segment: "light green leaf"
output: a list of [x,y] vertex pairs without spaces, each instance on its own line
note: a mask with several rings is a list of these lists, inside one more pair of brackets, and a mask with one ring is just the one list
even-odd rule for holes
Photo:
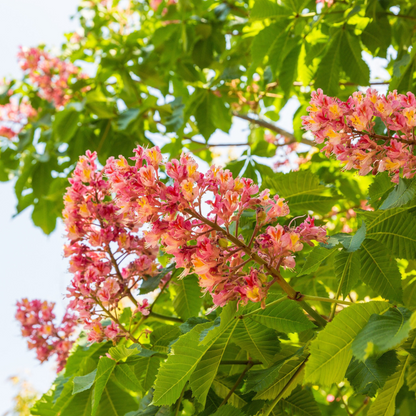
[[328,45],[325,55],[323,56],[318,68],[315,78],[314,88],[321,88],[326,95],[333,96],[337,95],[339,88],[339,73],[341,48],[343,36],[343,30],[338,30],[333,36]]
[[355,34],[349,31],[345,31],[344,36],[342,36],[342,41],[340,57],[341,59],[341,64],[347,76],[354,82],[362,86],[367,86],[369,83],[370,72],[367,64],[363,60],[361,55],[362,51],[359,39]]
[[[225,383],[222,379],[216,378],[213,382],[212,387],[213,391],[221,398],[223,399],[230,393],[231,387],[225,384]],[[247,405],[247,402],[237,394],[234,392],[230,397],[228,400],[228,404],[229,404],[239,409]]]
[[74,378],[73,385],[73,394],[76,394],[89,389],[90,388],[91,388],[95,380],[96,372],[97,374],[97,368],[90,373],[86,375],[77,377]]
[[399,184],[395,186],[391,192],[380,207],[381,210],[396,208],[402,206],[406,204],[416,197],[416,180],[407,180],[399,177]]
[[154,330],[150,335],[150,340],[153,346],[153,350],[163,353],[169,353],[169,345],[181,335],[181,331],[180,331],[179,327],[171,325],[162,325]]
[[374,209],[378,209],[393,189],[395,184],[391,182],[391,179],[387,172],[383,172],[376,175],[373,182],[368,189],[369,199],[370,204]]
[[360,214],[366,219],[367,231],[366,237],[381,242],[398,257],[412,259],[416,256],[416,222],[412,214],[408,213],[405,208],[396,208],[383,211],[367,212]]
[[128,347],[127,348],[124,344],[120,344],[115,347],[110,348],[108,351],[112,358],[117,362],[125,359],[131,356],[139,354],[141,351],[141,346],[138,344],[133,344]]
[[[97,416],[124,416],[126,413],[137,409],[137,402],[127,393],[114,383],[110,381],[104,389],[101,400],[99,406],[97,410]],[[71,416],[75,416],[74,414]]]
[[240,410],[234,407],[229,404],[228,404],[219,408],[216,412],[211,415],[214,416],[245,416],[245,414]]
[[352,350],[355,357],[360,360],[363,361],[370,357],[374,356],[378,357],[387,351],[395,348],[401,344],[408,336],[410,331],[416,323],[416,319],[411,319],[412,313],[404,308],[393,308],[381,315],[372,315],[368,322],[356,338],[352,344]]
[[102,357],[99,361],[98,364],[92,401],[92,409],[91,416],[95,416],[99,407],[102,396],[108,381],[116,365],[116,361],[113,360],[106,357]]
[[300,332],[314,327],[313,323],[306,317],[298,303],[291,300],[284,300],[283,302],[273,303],[274,299],[270,297],[271,301],[264,309],[256,307],[255,309],[249,309],[249,314],[250,318],[269,328],[274,329],[280,332],[290,333],[295,332]]
[[126,388],[135,392],[139,392],[142,390],[142,386],[136,376],[129,364],[121,364],[116,366],[114,374],[118,382]]
[[280,18],[284,18],[288,17],[291,13],[290,9],[289,9],[278,4],[274,1],[270,0],[256,0],[252,9],[250,13],[250,18],[253,19]]
[[367,240],[362,244],[362,249],[360,250],[361,266],[361,280],[368,285],[378,294],[389,300],[401,302],[402,298],[401,277],[396,262],[389,254],[385,247],[380,243],[375,241]]
[[239,346],[250,354],[250,356],[261,361],[264,365],[268,365],[272,364],[274,355],[280,351],[280,342],[275,331],[266,327],[259,323],[248,318],[240,319],[234,334],[233,341]]
[[346,250],[342,250],[335,255],[334,267],[336,276],[342,284],[341,285],[341,292],[345,298],[348,294],[356,285],[360,277],[361,262],[360,261],[360,252],[347,252]]
[[305,374],[305,381],[308,382],[329,386],[333,383],[337,383],[342,381],[352,356],[351,345],[357,335],[364,327],[372,314],[385,312],[390,306],[384,302],[367,302],[369,303],[355,304],[343,310],[320,332],[315,340],[311,343],[310,352],[310,357],[306,365]]
[[234,320],[229,327],[218,339],[204,355],[192,374],[190,378],[190,386],[193,392],[194,397],[198,400],[202,407],[205,407],[206,400],[209,390],[218,370],[220,363],[223,358],[226,349],[234,333],[238,323],[238,320]]
[[187,333],[179,337],[178,341],[173,344],[171,351],[166,362],[162,364],[156,379],[154,397],[154,405],[169,405],[175,402],[179,397],[183,388],[195,370],[199,362],[207,351],[224,331],[228,329],[228,324],[219,329],[212,330],[206,338],[210,338],[202,345],[199,343],[201,332],[211,326],[211,323],[198,325]]
[[139,379],[144,391],[146,392],[150,390],[153,385],[157,375],[160,365],[160,359],[156,357],[144,357],[139,359],[135,365],[134,370],[137,378]]
[[195,275],[191,275],[186,277],[182,279],[177,280],[175,287],[176,295],[173,300],[173,306],[179,317],[185,320],[198,315],[202,302],[201,295],[201,291],[200,287],[198,283],[198,279]]
[[335,248],[329,249],[323,248],[319,246],[315,246],[309,254],[299,274],[300,275],[310,274],[316,271],[324,260],[325,260],[335,253],[338,250]]

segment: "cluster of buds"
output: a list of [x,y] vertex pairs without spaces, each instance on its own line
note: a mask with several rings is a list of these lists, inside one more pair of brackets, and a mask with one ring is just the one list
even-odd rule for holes
[[[245,304],[250,300],[263,303],[269,287],[275,280],[267,282],[267,275],[272,267],[275,272],[274,280],[279,278],[279,268],[295,267],[294,254],[303,249],[303,242],[312,245],[311,240],[326,242],[326,229],[314,225],[313,219],[308,218],[298,227],[275,225],[268,225],[289,214],[288,204],[277,195],[271,197],[268,189],[261,192],[251,179],[233,177],[230,171],[213,166],[204,174],[200,172],[194,159],[187,154],[182,154],[180,159],[164,163],[159,148],[144,149],[139,146],[135,151],[133,167],[124,157],[108,160],[105,171],[118,205],[118,213],[127,227],[145,224],[150,228],[145,234],[145,240],[152,247],[162,246],[166,252],[174,257],[177,267],[184,269],[182,277],[195,272],[199,277],[200,286],[207,292],[211,293],[215,306],[222,306],[232,299]],[[257,222],[250,239],[247,243],[239,232],[239,221],[246,210],[256,212]],[[168,185],[161,181],[161,168],[169,178]]]
[[37,48],[21,48],[18,54],[19,64],[22,70],[26,72],[30,80],[40,91],[41,97],[50,102],[53,102],[57,108],[64,105],[71,99],[71,88],[70,83],[73,78],[77,79],[85,77],[77,66],[53,56],[41,49]]
[[36,110],[27,102],[15,103],[17,102],[13,101],[9,103],[4,105],[0,105],[0,136],[5,137],[10,140],[12,140],[19,134],[30,119],[35,117],[37,114]]
[[75,316],[66,311],[61,323],[57,326],[54,322],[55,316],[53,312],[54,304],[46,301],[22,299],[17,305],[16,319],[20,322],[22,327],[21,331],[23,337],[28,338],[28,343],[29,349],[36,349],[37,357],[41,362],[48,360],[51,356],[56,355],[58,367],[56,371],[60,372],[65,365],[68,356],[73,344],[71,337],[74,331],[76,324]]
[[[416,100],[414,95],[409,92],[405,95],[393,91],[386,96],[379,94],[375,89],[368,89],[366,93],[355,92],[346,102],[324,95],[321,89],[312,93],[312,99],[308,108],[309,116],[302,116],[304,128],[311,131],[314,135],[317,143],[325,143],[323,150],[327,156],[332,153],[341,161],[346,162],[345,169],[349,170],[353,168],[359,170],[360,175],[365,175],[371,172],[375,175],[379,172],[388,171],[391,176],[393,182],[398,183],[400,173],[406,178],[412,178],[416,172],[416,158],[414,154],[416,118]],[[384,127],[386,135],[377,134],[374,130],[378,119]]]
[[[145,240],[138,235],[140,224],[130,222],[115,204],[111,193],[110,184],[96,168],[96,153],[87,152],[86,156],[80,158],[72,177],[64,199],[65,207],[63,214],[69,244],[64,248],[65,256],[70,257],[70,271],[74,276],[68,289],[68,296],[71,300],[69,306],[76,311],[89,330],[89,340],[93,342],[125,336],[127,332],[118,321],[119,302],[127,297],[135,306],[135,314],[145,315],[149,312],[146,299],[141,306],[132,295],[132,290],[136,289],[142,279],[148,279],[159,272],[155,261],[158,250],[151,247],[145,247]],[[112,324],[103,328],[101,321],[105,318],[111,318]]]

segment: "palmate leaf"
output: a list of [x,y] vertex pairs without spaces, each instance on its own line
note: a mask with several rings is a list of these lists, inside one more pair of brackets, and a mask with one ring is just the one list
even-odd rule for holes
[[[254,399],[257,400],[271,400],[281,393],[283,389],[291,378],[299,371],[305,371],[301,370],[308,355],[306,353],[301,356],[294,356],[290,358],[279,368],[277,377],[267,377],[273,381],[265,388],[257,393]],[[302,382],[302,377],[300,374],[293,383],[286,390],[282,396],[282,398],[288,397],[298,384]],[[274,371],[269,376],[275,375]]]
[[217,373],[220,363],[223,358],[226,349],[233,335],[238,324],[238,320],[234,320],[229,327],[218,339],[204,355],[193,372],[190,378],[190,385],[194,396],[204,408],[207,396],[212,383]]
[[373,397],[378,389],[384,386],[386,381],[395,371],[399,361],[398,360],[395,351],[390,351],[377,358],[372,357],[362,362],[356,359],[352,360],[346,372],[346,376],[357,394],[364,394]]
[[329,386],[333,383],[342,381],[352,356],[351,345],[357,335],[364,327],[372,314],[379,314],[385,312],[390,306],[385,302],[368,302],[370,303],[355,304],[343,310],[320,332],[315,340],[311,343],[310,350],[310,356],[305,369],[305,382],[320,384],[324,386]]
[[402,298],[401,277],[395,260],[389,254],[385,247],[379,242],[369,240],[365,240],[362,245],[362,249],[360,250],[361,268],[360,276],[362,281],[367,284],[378,294],[389,300],[401,302]]
[[271,302],[267,304],[265,310],[255,304],[248,309],[249,317],[252,319],[267,327],[278,331],[287,333],[300,332],[314,327],[314,325],[306,316],[297,302],[290,300],[286,300],[276,303],[272,303],[277,299],[269,295]]
[[131,356],[139,354],[141,351],[141,346],[138,344],[133,344],[128,347],[124,345],[118,345],[109,349],[108,352],[115,361],[117,362],[127,358]]
[[273,18],[277,19],[286,17],[291,14],[291,10],[276,3],[276,2],[269,0],[256,0],[252,9],[250,13],[250,19],[260,19]]
[[198,283],[198,279],[195,275],[191,275],[186,277],[182,279],[178,279],[175,283],[175,287],[176,295],[173,301],[173,305],[175,310],[179,317],[185,320],[189,319],[190,317],[197,316],[202,304],[201,293],[200,287]]
[[352,345],[352,350],[355,357],[362,361],[371,356],[379,356],[387,351],[395,348],[401,344],[408,336],[411,330],[416,324],[416,313],[412,318],[412,313],[404,308],[393,308],[381,315],[372,315],[366,325],[358,335]]
[[90,388],[91,388],[95,380],[96,372],[97,374],[97,368],[90,373],[86,375],[77,377],[74,378],[73,385],[73,394],[76,394],[89,389]]
[[335,255],[334,267],[336,276],[341,283],[341,292],[345,298],[350,291],[354,288],[358,281],[360,277],[361,262],[360,259],[360,252],[349,252],[342,250]]
[[321,413],[315,400],[313,394],[309,389],[298,386],[292,393],[290,396],[285,399],[281,399],[278,404],[273,410],[274,415],[279,415],[286,416],[287,414],[291,415],[302,416],[320,416]]
[[366,220],[367,231],[366,238],[372,239],[381,242],[398,257],[412,259],[416,256],[416,222],[413,215],[409,214],[405,208],[396,208],[388,210],[362,213],[362,215]]
[[169,345],[176,339],[181,335],[181,331],[177,326],[169,325],[164,325],[155,329],[150,335],[150,340],[153,346],[153,350],[163,353],[169,353]]
[[[410,365],[413,359],[409,353],[407,356],[399,356],[400,363],[396,371],[386,382],[384,386],[378,394],[377,398],[371,406],[366,416],[393,416],[395,413],[395,401],[397,395],[404,383],[406,371]],[[416,342],[415,333],[413,333],[411,338],[405,343],[404,348],[414,349],[416,346]]]
[[261,361],[264,365],[269,365],[271,364],[276,353],[278,353],[280,349],[280,342],[275,331],[249,318],[244,318],[239,321],[233,336],[233,342],[248,352],[250,356]]

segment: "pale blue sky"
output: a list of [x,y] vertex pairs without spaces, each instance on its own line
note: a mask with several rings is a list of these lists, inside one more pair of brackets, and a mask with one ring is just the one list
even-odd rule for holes
[[[31,209],[12,220],[16,203],[12,183],[0,183],[0,260],[1,264],[0,291],[1,295],[0,314],[2,318],[0,350],[0,416],[11,408],[11,400],[16,391],[7,380],[12,375],[25,376],[40,391],[46,391],[55,376],[52,363],[41,364],[36,360],[34,351],[29,351],[14,318],[16,300],[23,297],[48,299],[56,302],[61,313],[63,309],[63,296],[69,277],[66,264],[62,257],[63,229],[61,225],[49,238],[33,226],[30,217]],[[59,46],[64,40],[63,33],[76,29],[76,21],[71,21],[70,16],[75,14],[79,0],[1,0],[0,5],[0,78],[6,75],[21,77],[16,58],[18,46],[35,46],[40,43]]]
[[[59,315],[64,311],[64,293],[70,277],[67,271],[67,262],[62,258],[63,227],[60,222],[57,229],[50,237],[45,236],[40,229],[34,227],[30,218],[31,208],[12,220],[16,203],[12,183],[0,183],[0,260],[2,265],[0,281],[0,292],[3,296],[0,305],[0,315],[2,319],[0,350],[0,415],[11,409],[11,400],[16,391],[7,380],[10,376],[17,375],[25,377],[40,392],[47,391],[55,375],[53,362],[40,365],[35,358],[35,353],[27,349],[25,340],[21,338],[19,328],[14,318],[16,300],[23,297],[44,299],[56,302]],[[5,75],[20,77],[20,72],[16,60],[18,46],[35,46],[40,43],[45,43],[50,46],[58,46],[64,40],[63,33],[76,29],[77,20],[71,21],[69,17],[75,14],[78,0],[0,0],[0,79]],[[247,124],[239,121],[232,130],[230,138],[224,138],[220,132],[210,142],[216,142],[224,140],[238,142],[244,141],[247,133]],[[293,113],[297,106],[296,101],[292,100],[281,115],[278,126],[291,130]],[[387,77],[381,66],[386,63],[382,60],[375,60],[370,63],[373,76]]]

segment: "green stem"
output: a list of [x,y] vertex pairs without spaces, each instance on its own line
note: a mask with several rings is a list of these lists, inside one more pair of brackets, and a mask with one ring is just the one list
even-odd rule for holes
[[303,301],[299,301],[299,303],[302,307],[311,317],[315,319],[316,323],[320,326],[325,327],[328,322],[320,315],[309,305],[304,301],[302,300]]
[[260,361],[256,361],[238,360],[224,360],[220,362],[220,365],[248,365],[251,361],[252,365],[260,365],[264,364]]
[[186,382],[185,385],[182,390],[181,394],[178,400],[174,416],[177,416],[179,413],[180,407],[184,394],[187,384]]
[[153,312],[149,312],[151,313],[147,316],[150,317],[151,317],[155,319],[166,321],[168,321],[180,323],[184,323],[184,321],[180,318],[163,315]]
[[366,397],[364,400],[364,401],[360,407],[356,410],[354,412],[352,415],[352,416],[356,416],[367,406],[370,401],[369,397]]
[[314,296],[304,295],[303,300],[317,301],[324,302],[347,305],[348,306],[352,304],[353,304],[353,302],[340,300],[336,299]]
[[253,361],[249,361],[244,370],[241,374],[236,382],[232,388],[226,396],[223,401],[220,405],[219,407],[221,407],[226,404],[228,400],[232,395],[239,385],[243,379],[245,375],[250,369],[253,365]]
[[277,404],[289,388],[300,374],[306,364],[307,359],[305,359],[305,360],[297,370],[288,382],[266,410],[263,416],[269,416],[272,411]]

